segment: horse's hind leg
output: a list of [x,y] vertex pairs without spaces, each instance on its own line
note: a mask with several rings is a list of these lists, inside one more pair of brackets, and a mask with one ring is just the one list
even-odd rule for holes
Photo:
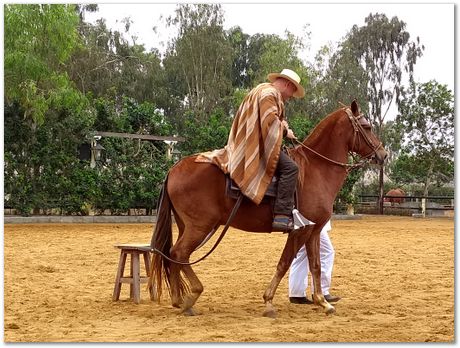
[[182,296],[180,290],[180,271],[182,267],[183,266],[172,262],[171,264],[170,271],[170,284],[171,298],[171,302],[173,307],[180,308],[183,302]]
[[[180,308],[183,302],[182,293],[180,290],[181,284],[180,272],[183,266],[177,263],[171,262],[170,271],[170,280],[171,302],[173,307]],[[178,240],[182,237],[184,230],[184,225],[182,221],[176,213],[175,215],[176,223],[179,229],[179,233]],[[175,260],[177,256],[173,256],[172,259]]]
[[[170,277],[171,285],[171,294],[173,306],[181,308],[183,313],[190,315],[195,315],[192,308],[201,294],[203,290],[202,284],[192,269],[190,265],[182,265],[173,263],[171,267],[171,273]],[[200,240],[195,240],[194,243],[187,242],[183,234],[172,248],[170,254],[172,259],[182,262],[188,262],[191,254],[199,244]],[[189,282],[190,286],[187,286],[185,279],[181,279],[180,273],[181,269],[183,271]]]
[[185,265],[183,267],[183,271],[187,277],[190,283],[190,288],[191,292],[185,296],[184,301],[182,307],[182,311],[186,314],[190,315],[194,315],[193,306],[203,291],[203,286],[201,282],[196,275],[191,266]]

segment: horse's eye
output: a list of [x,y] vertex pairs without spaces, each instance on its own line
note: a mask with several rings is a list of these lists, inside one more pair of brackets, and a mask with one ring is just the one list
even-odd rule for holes
[[359,122],[362,127],[366,129],[371,129],[371,126],[367,119],[365,117],[361,117],[360,119],[359,117]]

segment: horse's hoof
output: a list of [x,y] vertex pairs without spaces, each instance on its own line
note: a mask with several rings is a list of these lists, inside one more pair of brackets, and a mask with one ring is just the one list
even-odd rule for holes
[[336,310],[335,307],[331,306],[328,310],[327,308],[326,315],[330,315],[335,314]]
[[268,310],[265,310],[263,314],[264,317],[274,318],[278,317],[277,316],[276,310],[272,309]]
[[195,316],[199,314],[192,308],[188,308],[188,309],[183,310],[181,313],[186,316]]

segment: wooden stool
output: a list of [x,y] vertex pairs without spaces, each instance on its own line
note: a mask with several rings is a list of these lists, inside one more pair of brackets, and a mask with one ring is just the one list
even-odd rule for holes
[[[113,295],[113,301],[118,301],[120,296],[121,288],[122,283],[130,283],[130,297],[137,305],[140,301],[140,283],[147,283],[150,275],[150,262],[149,258],[150,254],[150,245],[146,244],[118,244],[114,246],[121,250],[114,290]],[[128,254],[131,254],[130,277],[123,277],[125,267],[126,259]],[[140,254],[142,254],[144,259],[145,268],[147,276],[140,276]],[[155,297],[153,286],[149,286],[150,299],[154,301]]]

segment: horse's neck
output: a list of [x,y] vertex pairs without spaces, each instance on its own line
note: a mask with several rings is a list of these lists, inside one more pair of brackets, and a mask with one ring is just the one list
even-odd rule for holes
[[297,162],[303,173],[302,184],[307,192],[311,192],[320,190],[323,198],[326,202],[331,204],[342,186],[347,175],[346,168],[337,163],[347,163],[348,157],[348,140],[342,129],[344,125],[339,123],[338,118],[333,118],[328,120],[323,120],[303,143],[306,146],[299,146],[296,151],[298,156]]
[[[320,123],[306,139],[303,144],[307,147],[312,149],[323,156],[333,161],[337,162],[346,163],[348,158],[348,141],[344,133],[340,123],[344,121],[339,119],[339,116],[336,112],[336,114],[329,116]],[[308,156],[312,155],[307,153]]]

